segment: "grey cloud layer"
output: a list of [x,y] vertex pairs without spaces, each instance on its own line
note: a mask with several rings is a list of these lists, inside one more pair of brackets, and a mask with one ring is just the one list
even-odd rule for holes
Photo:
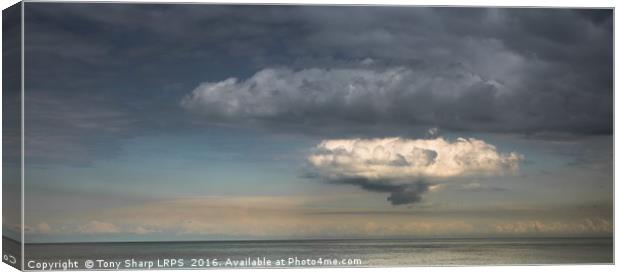
[[261,67],[255,74],[245,78],[231,74],[229,79],[203,82],[183,99],[182,106],[212,119],[240,120],[247,119],[271,122],[289,122],[323,126],[329,125],[386,123],[400,126],[427,125],[457,130],[524,132],[560,131],[581,134],[612,133],[611,29],[607,11],[535,10],[507,9],[467,9],[455,14],[455,9],[436,9],[414,8],[398,11],[386,8],[316,9],[300,9],[302,24],[307,35],[302,46],[296,38],[284,43],[282,55],[303,55],[292,62],[270,68]]
[[26,134],[25,141],[27,147],[25,151],[25,158],[29,163],[44,164],[63,163],[73,165],[87,165],[93,161],[93,154],[107,158],[115,156],[119,149],[115,143],[120,140],[131,137],[131,129],[136,126],[135,119],[125,112],[121,111],[114,107],[109,107],[104,104],[101,98],[91,95],[86,99],[84,95],[62,99],[40,92],[32,92],[28,96],[28,107],[24,109],[26,123],[30,125],[25,129]]
[[569,97],[564,94],[543,94],[544,100],[507,83],[484,77],[462,65],[452,65],[430,69],[418,67],[375,67],[369,64],[371,60],[367,59],[357,68],[312,69],[294,70],[286,68],[264,69],[245,80],[231,78],[221,81],[203,83],[181,101],[182,106],[211,118],[230,121],[251,120],[300,123],[325,126],[344,123],[350,125],[389,124],[403,126],[428,125],[460,130],[504,131],[522,131],[531,132],[553,130],[587,133],[605,131],[605,126],[602,122],[609,117],[599,105],[606,103],[603,98],[586,92],[573,94]]
[[[240,107],[250,107],[248,112],[232,112],[236,117],[281,122],[328,124],[356,123],[360,124],[393,122],[396,126],[410,125],[439,126],[446,129],[521,132],[557,131],[581,134],[610,134],[612,130],[612,20],[612,10],[443,8],[407,7],[358,7],[268,6],[84,4],[35,3],[28,8],[29,42],[26,48],[27,76],[32,79],[31,87],[69,95],[84,90],[99,89],[121,101],[110,101],[126,108],[140,120],[160,120],[183,116],[173,110],[162,112],[160,108],[170,109],[170,101],[179,101],[191,91],[192,85],[203,82],[195,91],[210,84],[220,84],[224,93],[184,103],[188,108],[207,114],[197,118],[217,119],[230,114],[222,107],[202,109],[225,99],[237,99]],[[342,101],[350,85],[362,90],[353,101]],[[125,101],[142,101],[145,94],[155,98],[136,106]],[[279,97],[259,97],[253,103],[248,97],[255,93]],[[281,80],[282,84],[274,85],[267,80]],[[391,81],[395,73],[402,78]],[[226,78],[238,78],[233,84]],[[161,86],[176,86],[170,90]]]

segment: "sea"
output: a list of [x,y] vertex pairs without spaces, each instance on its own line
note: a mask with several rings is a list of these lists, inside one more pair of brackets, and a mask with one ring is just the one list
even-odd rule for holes
[[613,238],[444,238],[420,239],[319,240],[255,241],[171,242],[129,242],[95,243],[25,244],[25,269],[63,270],[102,269],[180,269],[245,268],[320,267],[391,267],[416,266],[529,265],[560,264],[613,264]]

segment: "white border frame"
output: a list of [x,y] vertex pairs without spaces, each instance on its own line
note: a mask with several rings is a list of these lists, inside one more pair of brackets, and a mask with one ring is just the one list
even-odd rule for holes
[[[210,0],[206,1],[192,0],[188,1],[176,0],[148,0],[112,1],[64,0],[60,1],[28,0],[23,2],[83,2],[88,3],[105,2],[128,3],[150,3],[207,4],[259,4],[274,5],[278,4],[299,5],[383,5],[422,6],[457,6],[480,7],[530,7],[543,8],[547,7],[574,8],[615,8],[615,1],[593,0],[505,0],[500,2],[496,0],[438,0],[434,1],[422,0],[408,2],[404,0],[292,0],[285,1],[279,0],[258,1],[254,0],[237,1],[223,0]],[[521,266],[478,266],[456,267],[418,267],[412,268],[427,271],[508,271],[514,272],[526,269],[530,271],[582,271],[586,270],[590,272],[605,271],[613,271],[617,265],[557,265]],[[22,5],[22,21],[21,82],[21,134],[22,138],[21,147],[21,198],[22,204],[21,208],[22,244],[24,240],[24,195],[25,165],[24,154],[25,148],[24,133],[24,107],[25,103],[24,86],[25,81],[24,74],[24,5]],[[616,193],[618,189],[615,185],[616,175],[616,157],[619,153],[615,143],[618,136],[615,129],[620,123],[615,117],[616,113],[615,108],[619,98],[615,95],[615,82],[619,75],[615,67],[618,62],[615,55],[617,43],[615,42],[618,32],[614,11],[614,118],[614,215],[613,219],[614,225],[614,261],[618,260],[618,252],[615,248],[619,241],[615,234],[617,226],[615,220],[617,212],[615,198]],[[412,267],[384,268],[320,268],[320,271],[332,272],[337,271],[345,272],[376,271],[410,271]],[[18,2],[13,0],[0,0],[2,10]],[[0,267],[2,271],[17,271],[16,269],[2,262]],[[308,271],[308,268],[285,268],[289,271]],[[258,271],[255,269],[235,269],[236,271]],[[22,267],[24,267],[24,249],[22,245]],[[211,270],[192,270],[195,271],[225,271],[221,270],[209,269]],[[182,270],[157,270],[161,271],[184,271]],[[131,270],[135,271],[147,271],[145,270]],[[272,271],[276,269],[266,269]]]

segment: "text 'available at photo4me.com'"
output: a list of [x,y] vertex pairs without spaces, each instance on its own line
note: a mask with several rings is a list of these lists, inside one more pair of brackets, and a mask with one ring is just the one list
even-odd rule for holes
[[346,258],[342,259],[332,258],[304,258],[292,256],[291,257],[279,258],[258,257],[236,258],[163,258],[149,259],[129,258],[121,260],[107,260],[103,258],[99,258],[84,260],[75,260],[69,259],[50,261],[27,260],[25,263],[26,269],[31,270],[101,270],[134,269],[144,270],[151,269],[181,269],[238,268],[266,268],[289,267],[347,267],[364,266],[363,260],[356,258]]

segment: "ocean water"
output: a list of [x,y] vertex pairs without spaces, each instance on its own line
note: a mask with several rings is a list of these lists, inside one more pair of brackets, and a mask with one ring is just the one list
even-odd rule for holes
[[57,266],[69,260],[78,269],[86,269],[90,260],[90,266],[97,269],[111,269],[120,262],[120,269],[194,268],[273,267],[316,267],[395,266],[490,265],[557,264],[598,264],[613,262],[613,238],[607,238],[477,238],[457,239],[363,240],[313,240],[291,241],[236,241],[194,242],[98,243],[53,244],[26,244],[25,262],[27,270],[41,267],[33,267],[38,264],[58,262]]

